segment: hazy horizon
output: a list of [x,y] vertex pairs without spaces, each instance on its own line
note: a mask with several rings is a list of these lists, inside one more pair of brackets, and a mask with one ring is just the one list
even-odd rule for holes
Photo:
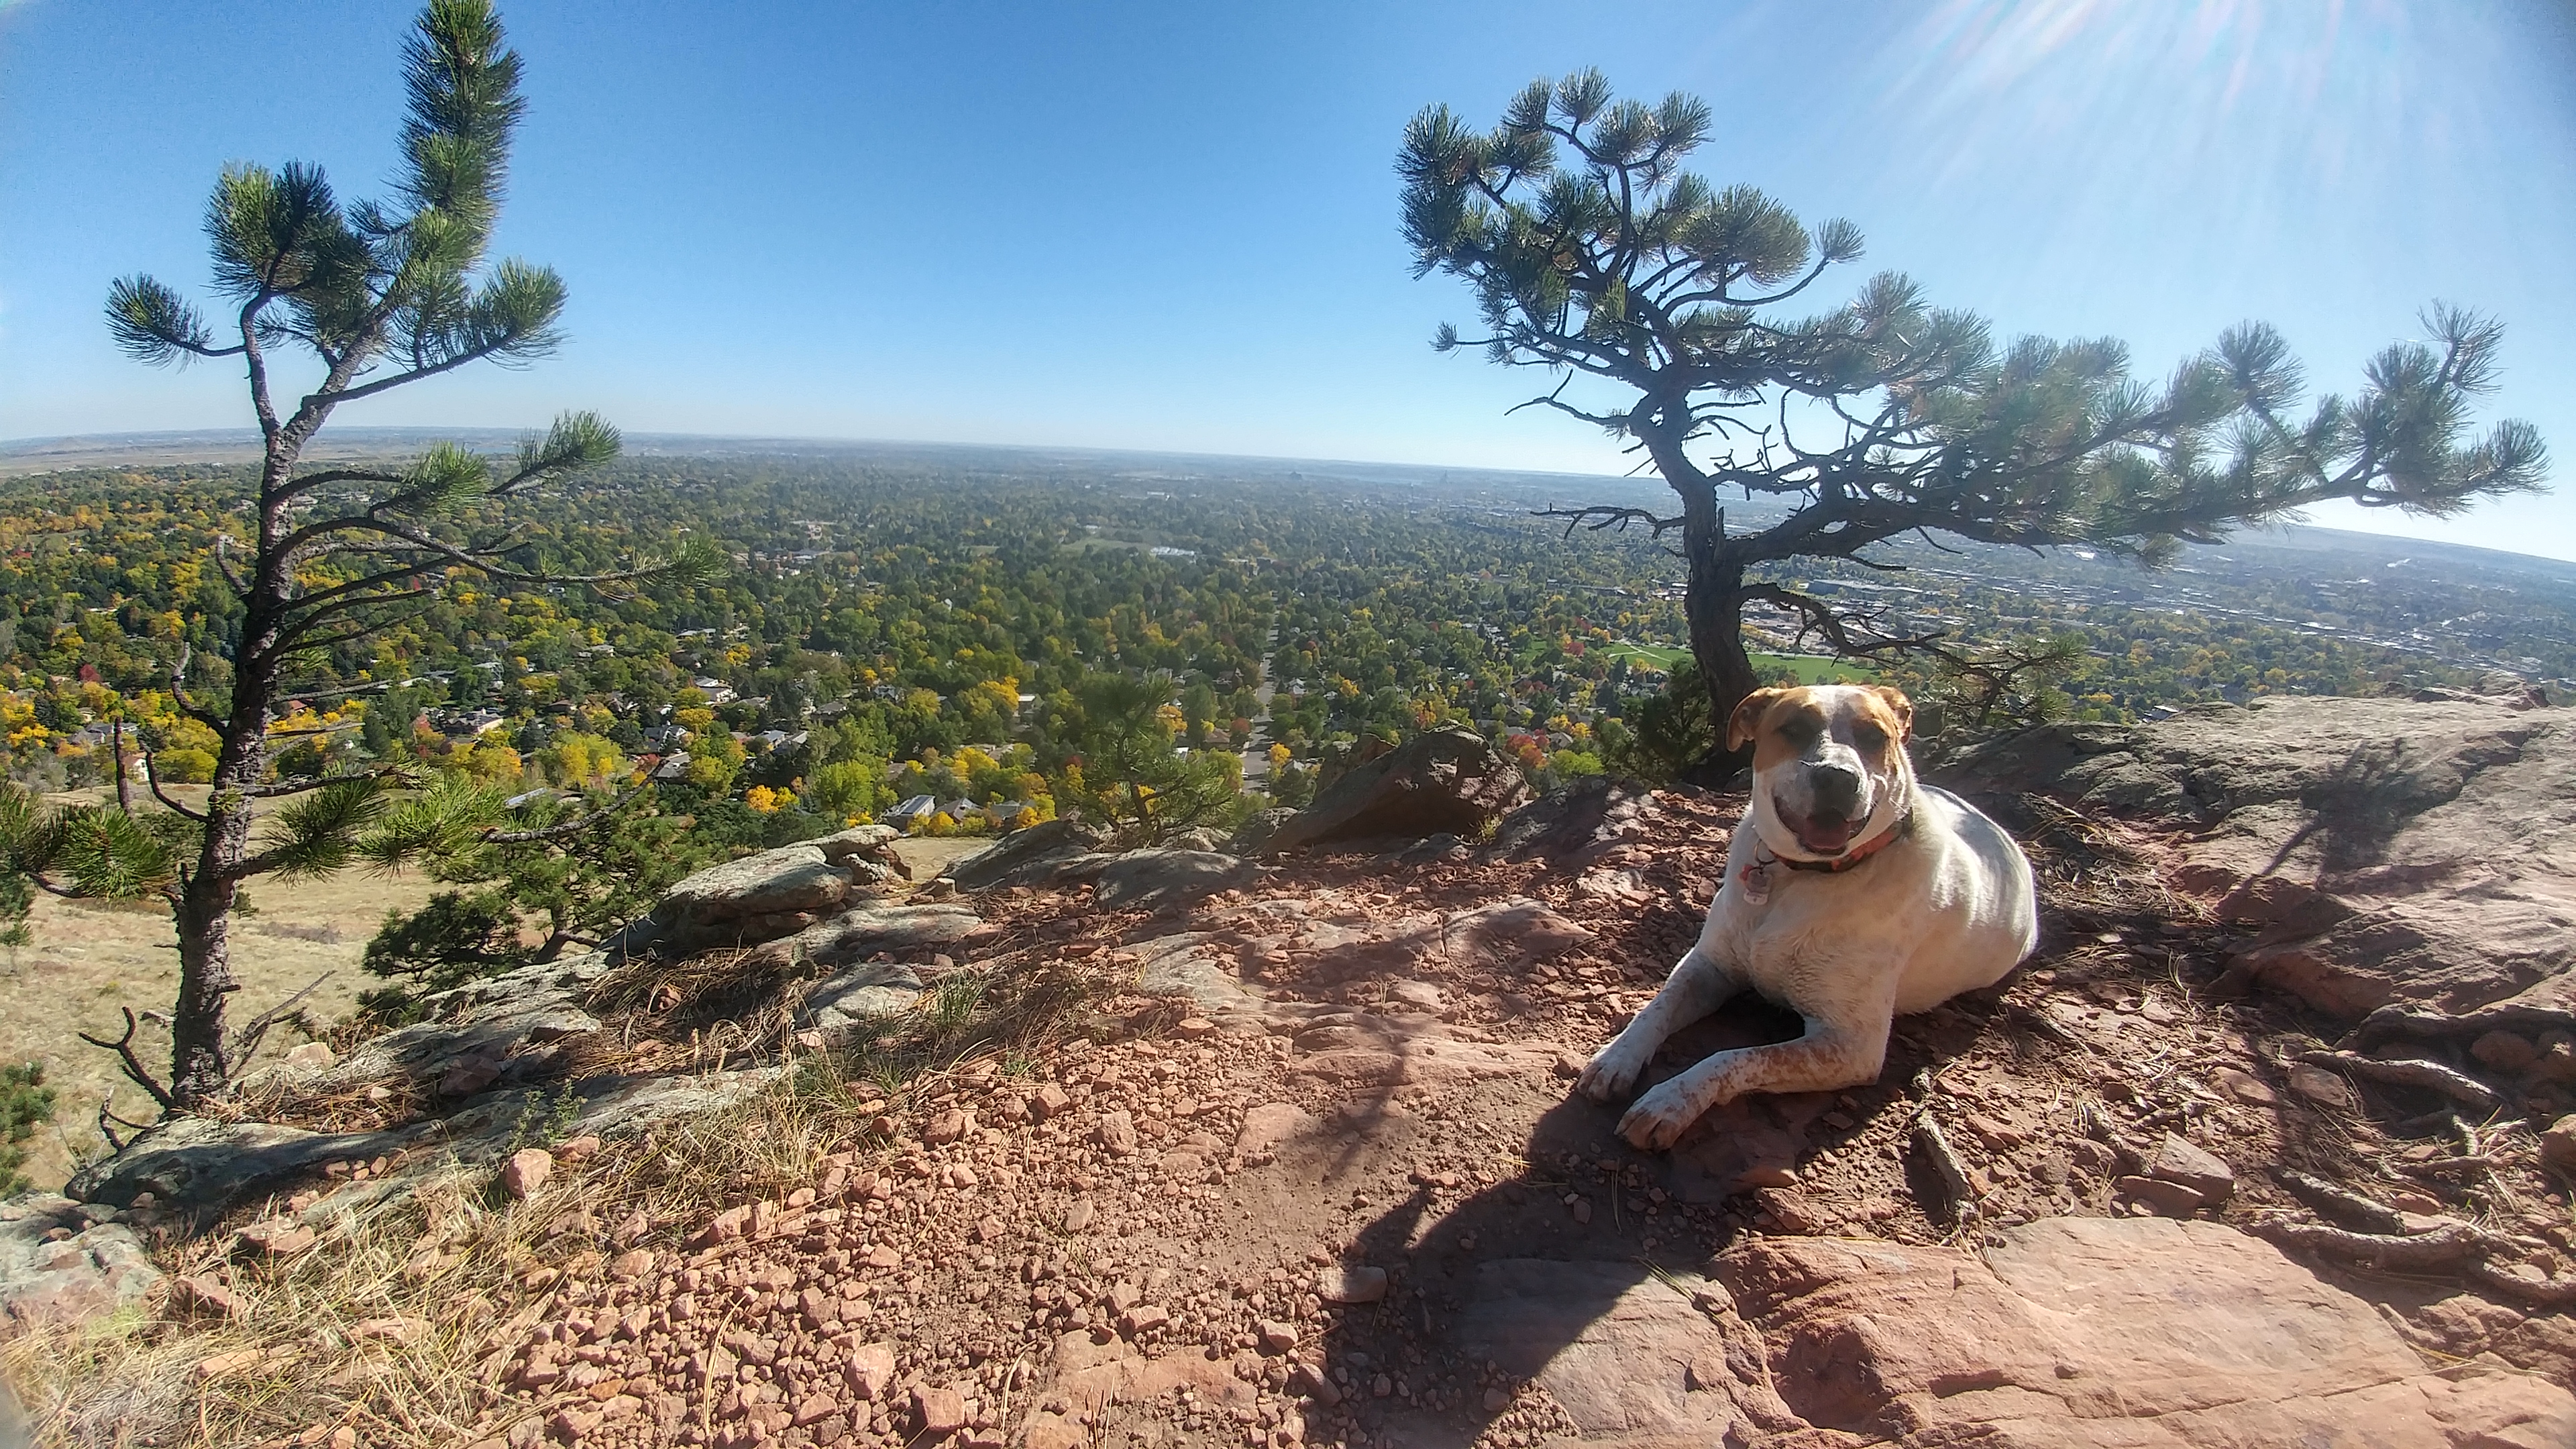
[[[924,439],[648,432],[629,432],[629,449],[676,457],[725,457],[724,445],[764,445],[772,449],[811,449],[819,453],[868,450],[975,450],[1275,466],[1296,469],[1346,469],[1438,473],[1530,481],[1564,479],[1571,485],[1605,485],[1663,491],[1659,478],[1479,465],[1038,443],[1009,443]],[[13,470],[9,461],[40,456],[41,445],[120,441],[130,446],[224,435],[249,454],[259,441],[255,428],[215,428],[0,439],[0,480],[79,468],[148,465],[84,461],[72,454],[52,468]],[[2305,519],[2239,528],[2226,543],[2185,548],[2224,548],[2238,542],[2302,531],[2474,550],[2553,563],[2576,565],[2576,557],[2458,539],[2429,538],[2374,529],[2357,529]],[[369,442],[396,438],[424,441],[437,437],[501,444],[518,438],[522,430],[481,425],[392,425],[325,429],[311,452],[327,457],[336,438],[348,452],[364,453]],[[217,460],[177,458],[159,466]]]
[[[2559,492],[2486,504],[2453,521],[2321,507],[2314,524],[2576,559],[2576,269],[2576,12],[2547,0],[2434,11],[2378,0],[2308,7],[2059,0],[1635,6],[1618,26],[1573,28],[1546,5],[1325,6],[1294,15],[1142,3],[1079,13],[1034,6],[586,7],[559,0],[504,3],[529,98],[496,251],[558,266],[572,289],[565,353],[530,370],[470,369],[346,410],[344,424],[534,426],[566,407],[594,407],[634,433],[1107,449],[1616,475],[1623,460],[1596,431],[1537,410],[1508,414],[1539,379],[1425,345],[1439,321],[1473,322],[1473,298],[1454,280],[1410,277],[1391,167],[1406,118],[1442,102],[1484,126],[1526,80],[1598,64],[1625,95],[1702,94],[1719,116],[1696,170],[1765,187],[1811,221],[1847,216],[1869,237],[1868,257],[1818,296],[1832,306],[1881,266],[1911,272],[1936,301],[1985,313],[2001,335],[2118,336],[2151,378],[2247,317],[2276,323],[2320,390],[2352,391],[2364,362],[2436,298],[2494,313],[2508,325],[2501,384],[2480,417],[2530,419],[2556,449]],[[346,197],[376,194],[391,171],[401,102],[397,53],[417,0],[193,10],[124,0],[0,2],[0,436],[53,437],[246,426],[240,374],[220,364],[156,372],[118,356],[99,317],[109,279],[141,270],[204,297],[203,197],[228,160],[320,162]]]

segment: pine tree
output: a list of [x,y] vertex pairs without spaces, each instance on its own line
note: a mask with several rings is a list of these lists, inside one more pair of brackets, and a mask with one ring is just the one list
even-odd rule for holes
[[[1680,498],[1677,516],[1606,504],[1548,511],[1568,525],[1677,533],[1688,570],[1686,613],[1692,649],[1721,722],[1758,683],[1743,636],[1747,606],[1768,607],[1845,656],[1917,649],[1976,664],[1954,640],[1895,633],[1775,578],[1777,564],[1816,556],[1872,561],[1867,550],[1908,533],[2027,547],[2076,544],[2155,565],[2196,543],[2330,499],[2438,516],[2544,483],[2547,451],[2530,424],[2507,420],[2472,438],[2471,401],[2492,387],[2502,329],[2495,321],[2437,303],[2424,316],[2431,340],[2393,345],[2373,358],[2355,397],[2322,396],[2297,417],[2302,373],[2279,334],[2261,323],[2236,327],[2158,386],[2132,378],[2125,347],[2113,340],[1995,342],[1980,317],[1931,305],[1904,275],[1882,272],[1837,306],[1802,317],[1791,312],[1829,272],[1862,256],[1861,232],[1840,219],[1811,229],[1775,200],[1748,186],[1716,187],[1682,167],[1716,124],[1705,102],[1676,92],[1657,106],[1617,100],[1597,70],[1520,91],[1492,132],[1476,132],[1444,105],[1424,109],[1408,126],[1400,159],[1403,225],[1420,276],[1440,270],[1473,286],[1486,336],[1467,340],[1444,324],[1434,347],[1481,346],[1490,362],[1550,372],[1556,385],[1523,405],[1559,410],[1625,440]],[[1729,527],[1721,490],[1789,506],[1786,519],[1763,528]]]
[[[389,199],[342,204],[318,166],[229,166],[214,187],[205,222],[224,335],[173,289],[144,275],[115,281],[105,310],[113,337],[128,356],[155,365],[238,358],[265,447],[243,539],[222,539],[211,559],[241,605],[223,669],[194,668],[184,647],[172,662],[171,688],[180,708],[221,737],[210,793],[201,809],[170,798],[153,774],[162,813],[88,807],[44,815],[18,801],[0,815],[7,862],[49,889],[92,897],[163,898],[173,907],[181,966],[168,1082],[157,1081],[136,1055],[133,1013],[119,1042],[97,1040],[163,1108],[188,1108],[221,1091],[283,1006],[227,1032],[227,999],[236,989],[228,931],[244,882],[259,875],[306,879],[366,861],[384,866],[495,834],[490,791],[425,783],[400,763],[346,773],[272,779],[272,752],[296,660],[375,632],[430,606],[443,576],[457,570],[523,584],[621,586],[652,576],[710,572],[705,553],[589,577],[551,573],[507,527],[506,503],[618,452],[618,432],[593,413],[569,413],[498,462],[454,445],[434,445],[406,467],[298,467],[302,451],[338,407],[480,362],[523,365],[556,349],[566,289],[552,269],[485,257],[502,200],[512,134],[521,119],[520,65],[488,0],[430,0],[406,45],[401,171]],[[321,381],[284,412],[272,394],[270,354],[293,347],[311,353]],[[262,803],[280,800],[267,833],[255,848],[251,826]]]

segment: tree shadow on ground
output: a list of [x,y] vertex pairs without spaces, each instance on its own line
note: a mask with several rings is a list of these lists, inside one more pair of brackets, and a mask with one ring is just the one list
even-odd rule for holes
[[[1902,1085],[1919,1069],[1976,1039],[1984,1018],[1957,1012],[1894,1042],[1882,1084],[1843,1094],[1759,1095],[1713,1110],[1668,1154],[1635,1151],[1615,1131],[1626,1102],[1597,1105],[1562,1080],[1511,1158],[1480,1182],[1427,1173],[1352,1235],[1344,1261],[1388,1269],[1385,1297],[1340,1310],[1320,1346],[1332,1388],[1315,1393],[1307,1438],[1420,1449],[1534,1443],[1561,1437],[1679,1436],[1716,1443],[1751,1411],[1737,1399],[1740,1371],[1723,1371],[1729,1343],[1691,1297],[1755,1209],[1736,1194],[1808,1154],[1865,1132],[1882,1112],[1910,1110]],[[1685,1030],[1659,1056],[1639,1092],[1715,1050],[1787,1039],[1801,1029],[1794,1013],[1748,998]],[[1391,1092],[1346,1112],[1345,1124],[1361,1135],[1384,1129],[1399,1152],[1402,1117]],[[1346,1139],[1337,1162],[1355,1164],[1359,1151]]]

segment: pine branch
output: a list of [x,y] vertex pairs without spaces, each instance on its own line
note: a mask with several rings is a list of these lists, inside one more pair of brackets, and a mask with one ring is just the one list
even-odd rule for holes
[[549,826],[513,831],[487,831],[482,838],[486,844],[513,844],[556,840],[572,836],[623,811],[650,792],[640,787],[622,792],[606,804],[572,819]]

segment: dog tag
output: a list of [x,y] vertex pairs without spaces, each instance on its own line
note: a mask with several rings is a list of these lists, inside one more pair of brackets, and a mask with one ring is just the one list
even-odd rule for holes
[[1759,905],[1766,903],[1770,893],[1770,876],[1763,864],[1757,862],[1747,864],[1738,873],[1737,879],[1740,891],[1750,904]]

